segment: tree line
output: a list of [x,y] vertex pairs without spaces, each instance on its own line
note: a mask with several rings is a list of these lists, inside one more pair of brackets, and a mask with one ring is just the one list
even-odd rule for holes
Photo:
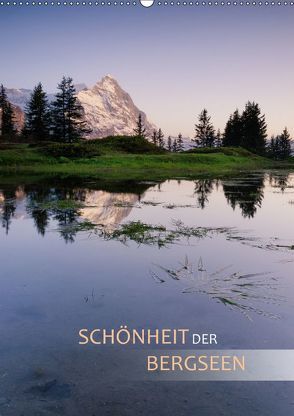
[[[76,142],[91,132],[84,119],[84,110],[77,97],[72,77],[63,77],[57,88],[55,99],[50,103],[41,83],[36,85],[25,108],[25,119],[24,126],[20,134],[17,131],[13,108],[7,97],[6,91],[3,85],[0,86],[0,108],[1,112],[0,125],[0,135],[5,140],[13,139],[20,135],[26,141],[57,141],[65,143],[71,143]],[[280,135],[271,138],[267,143],[267,125],[258,103],[248,101],[242,114],[237,108],[230,116],[225,126],[224,132],[216,131],[206,108],[202,110],[195,125],[195,135],[192,139],[193,146],[197,148],[230,147],[242,147],[260,155],[265,155],[278,160],[288,158],[291,154],[291,137],[286,127]],[[152,132],[151,140],[155,145],[171,152],[180,152],[184,150],[184,142],[181,132],[175,139],[170,136],[166,140],[161,128]],[[133,133],[137,136],[147,138],[148,135],[140,113]]]
[[[209,115],[207,109],[202,110],[195,125],[195,135],[192,139],[193,147],[198,148],[237,147],[242,147],[252,152],[279,160],[288,158],[291,154],[291,137],[286,127],[280,135],[276,136],[272,136],[269,142],[267,140],[267,125],[265,119],[265,115],[262,115],[258,103],[248,101],[245,107],[244,111],[240,114],[238,109],[230,116],[225,126],[224,132],[222,134],[219,129],[216,131],[212,123]],[[153,143],[158,146],[174,152],[180,152],[184,150],[183,138],[181,132],[177,138],[172,139],[170,135],[165,142],[163,131],[161,129],[153,132],[152,139]],[[138,136],[146,137],[146,130],[143,125],[141,115],[139,115],[135,132]]]
[[[151,137],[152,143],[162,149],[166,149],[171,152],[179,152],[184,150],[183,138],[181,133],[179,133],[178,137],[173,139],[169,135],[166,143],[165,138],[161,128],[157,130],[153,130]],[[142,116],[140,113],[134,131],[135,136],[141,137],[146,139],[148,136],[146,129],[142,120]]]
[[[76,96],[76,91],[71,77],[63,77],[57,88],[57,92],[52,103],[49,104],[48,98],[41,83],[36,85],[25,108],[25,120],[23,129],[19,134],[24,140],[31,141],[46,141],[51,140],[66,143],[72,143],[80,140],[86,134],[90,132],[84,120],[84,111]],[[7,97],[6,90],[2,84],[0,88],[1,130],[1,136],[7,140],[16,138],[18,133],[15,126],[16,122],[13,112],[13,108]]]

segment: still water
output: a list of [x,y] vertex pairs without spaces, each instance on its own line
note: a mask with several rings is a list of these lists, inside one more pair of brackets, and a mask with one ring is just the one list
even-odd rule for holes
[[133,381],[120,372],[120,349],[115,347],[79,346],[79,328],[117,328],[124,323],[130,328],[189,328],[195,332],[217,334],[219,349],[294,349],[293,321],[294,317],[293,248],[294,174],[280,172],[257,173],[220,180],[204,179],[186,181],[106,183],[102,181],[44,179],[29,181],[23,178],[0,182],[0,261],[0,415],[27,416],[42,415],[184,415],[285,416],[294,413],[294,385],[289,382],[159,382]]

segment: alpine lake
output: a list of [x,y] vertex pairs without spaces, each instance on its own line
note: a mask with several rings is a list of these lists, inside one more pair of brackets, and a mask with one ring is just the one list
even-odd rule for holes
[[0,416],[43,416],[58,415],[79,416],[129,415],[188,416],[291,416],[294,408],[294,384],[290,382],[193,382],[132,380],[123,370],[121,354],[133,347],[117,345],[80,345],[79,330],[83,328],[120,328],[121,324],[133,328],[188,328],[197,333],[217,334],[219,349],[294,349],[294,274],[294,173],[282,171],[258,171],[220,179],[170,180],[162,182],[135,181],[113,182],[74,178],[0,178],[0,335]]

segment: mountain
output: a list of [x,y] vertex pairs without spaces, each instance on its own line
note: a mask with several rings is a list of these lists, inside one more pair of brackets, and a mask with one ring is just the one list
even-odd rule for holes
[[[13,88],[9,89],[7,87],[6,91],[8,99],[11,103],[13,107],[13,111],[14,115],[16,130],[21,131],[24,125],[25,119],[24,111],[27,103],[32,93],[32,90],[28,89],[17,89]],[[49,94],[48,97],[49,101],[53,100],[54,94]]]
[[[84,110],[84,116],[88,126],[92,131],[87,138],[99,138],[111,135],[132,135],[140,112],[147,131],[149,134],[157,127],[147,120],[146,114],[137,108],[129,94],[123,90],[115,79],[112,76],[108,75],[104,77],[91,88],[87,88],[85,84],[76,84],[77,96]],[[32,91],[27,89],[7,89],[7,94],[8,98],[13,105],[24,111],[26,103],[31,95]],[[49,101],[54,100],[54,94],[48,94]]]
[[24,113],[22,109],[18,106],[12,105],[13,109],[13,113],[15,125],[16,128],[19,132],[23,128],[25,120],[24,117]]
[[[21,131],[22,128],[24,124],[24,113],[22,109],[18,106],[12,104],[13,113],[14,123],[15,127],[17,131]],[[0,108],[0,119],[1,117],[2,111]],[[1,126],[1,120],[0,122],[0,128]]]
[[[32,93],[32,90],[28,89],[22,89],[24,88],[19,89],[11,88],[12,89],[7,88],[6,90],[7,96],[9,100],[14,106],[19,107],[23,112],[25,109],[26,104],[28,101]],[[48,97],[49,101],[52,101],[54,97],[54,94],[48,94]]]
[[129,94],[123,90],[115,79],[107,74],[101,81],[96,83],[92,88],[80,91],[77,96],[85,111],[85,118],[88,125],[92,130],[90,137],[103,137],[111,135],[132,135],[138,118],[139,113],[141,113],[143,121],[148,132],[151,133],[156,127],[147,120],[146,114],[137,108],[134,103]]

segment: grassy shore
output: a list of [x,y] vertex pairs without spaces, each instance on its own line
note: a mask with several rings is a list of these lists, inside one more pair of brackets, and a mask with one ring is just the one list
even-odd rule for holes
[[54,145],[43,146],[23,144],[0,145],[0,168],[2,174],[24,175],[33,174],[42,175],[53,174],[83,176],[115,180],[120,179],[155,180],[174,178],[195,178],[203,175],[220,176],[239,172],[292,166],[292,161],[282,165],[251,153],[243,149],[232,149],[228,148],[212,150],[199,150],[194,152],[172,153],[163,151],[150,144],[143,143],[145,147],[142,151],[142,143],[130,143],[131,137],[127,141],[120,138],[113,138],[93,142],[89,145],[92,149],[88,156],[81,158],[76,156],[72,158],[58,155],[59,148],[55,149]]

